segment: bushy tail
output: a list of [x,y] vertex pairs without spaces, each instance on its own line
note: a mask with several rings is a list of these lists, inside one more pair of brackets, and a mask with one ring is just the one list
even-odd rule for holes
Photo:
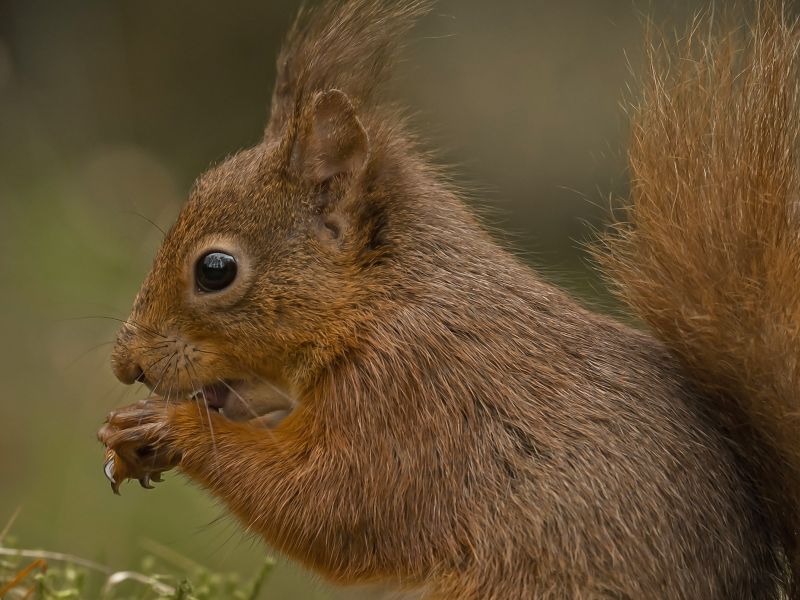
[[800,578],[800,162],[800,70],[798,21],[776,0],[759,2],[746,24],[728,18],[723,26],[709,17],[698,19],[689,34],[673,50],[650,35],[649,58],[641,99],[632,109],[629,160],[631,195],[626,222],[615,226],[597,255],[622,296],[677,356],[695,380],[708,392],[747,447],[780,531],[797,598]]

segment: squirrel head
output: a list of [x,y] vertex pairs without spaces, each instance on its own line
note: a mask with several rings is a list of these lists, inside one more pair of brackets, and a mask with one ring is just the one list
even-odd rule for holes
[[202,390],[213,396],[213,387],[257,378],[283,387],[307,376],[311,367],[348,348],[371,316],[365,306],[382,279],[379,271],[391,247],[391,211],[397,212],[398,190],[408,165],[402,159],[404,144],[394,133],[393,118],[374,102],[377,86],[385,79],[400,38],[424,8],[420,2],[391,3],[375,0],[326,4],[307,19],[301,15],[280,55],[271,116],[263,141],[211,169],[200,178],[158,252],[129,317],[120,329],[112,358],[115,373],[123,383],[146,382],[157,394],[183,396]]

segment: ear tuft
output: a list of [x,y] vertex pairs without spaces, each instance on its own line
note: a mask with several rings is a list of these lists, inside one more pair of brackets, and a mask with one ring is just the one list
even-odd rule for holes
[[306,114],[292,153],[292,169],[302,177],[310,179],[317,183],[323,183],[338,175],[357,172],[361,170],[368,160],[370,151],[368,134],[358,118],[354,107],[346,94],[339,90],[333,89],[316,95],[309,110]]

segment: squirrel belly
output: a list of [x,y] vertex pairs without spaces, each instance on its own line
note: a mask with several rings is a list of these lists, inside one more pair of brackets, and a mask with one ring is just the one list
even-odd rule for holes
[[800,441],[796,431],[800,297],[793,289],[800,273],[797,151],[800,126],[796,25],[775,2],[762,5],[755,26],[737,37],[723,30],[696,56],[690,39],[677,62],[651,57],[651,83],[633,117],[631,221],[608,237],[601,259],[625,299],[654,333],[641,332],[583,309],[494,242],[457,193],[415,147],[394,107],[379,98],[403,35],[428,6],[422,1],[354,0],[328,3],[297,21],[281,53],[271,115],[264,140],[203,174],[168,235],[117,339],[112,364],[122,382],[145,381],[157,397],[112,413],[99,436],[109,449],[108,475],[116,489],[123,477],[149,484],[163,471],[175,467],[216,496],[266,543],[337,585],[435,599],[796,599],[800,572]]

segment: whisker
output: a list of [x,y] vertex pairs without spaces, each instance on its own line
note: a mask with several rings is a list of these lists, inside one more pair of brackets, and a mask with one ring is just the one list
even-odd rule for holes
[[159,226],[153,221],[144,215],[135,211],[122,211],[118,214],[129,214],[137,216],[143,219],[155,227],[162,235],[162,237],[166,237],[166,234],[163,229]]
[[[187,377],[191,384],[193,395],[200,419],[202,431],[205,437],[205,424],[203,420],[202,412],[198,400],[197,396],[200,390],[196,389],[195,384],[195,380],[191,376],[188,367],[184,367]],[[191,364],[187,358],[187,365]]]
[[221,383],[230,390],[230,392],[234,394],[251,413],[254,418],[260,416],[255,411],[250,405],[248,401],[244,399],[244,398],[225,381],[221,379],[218,379],[218,382]]
[[[176,350],[169,358],[167,362],[162,370],[158,381],[154,387],[150,391],[150,393],[147,398],[144,399],[145,403],[152,398],[158,386],[161,382],[169,367],[171,363],[171,359],[177,354]],[[139,420],[138,426],[141,426],[143,414]]]
[[[129,214],[137,216],[143,219],[152,225],[161,233],[162,237],[162,241],[167,235],[162,228],[153,221],[144,215],[135,211],[123,211],[119,214]],[[180,272],[181,268],[170,258],[161,256],[174,268]]]
[[177,355],[177,350],[170,356],[165,355],[144,369],[144,371],[150,371],[153,367],[166,358],[167,362],[162,370],[158,380],[151,390],[151,395],[157,392],[157,389],[161,382],[170,364],[173,357]]
[[134,326],[150,334],[163,339],[167,339],[167,337],[159,332],[151,328],[145,326],[141,324],[129,317],[125,322]]
[[[218,381],[227,387],[232,393],[236,395],[251,413],[253,416],[253,418],[257,418],[261,416],[253,410],[248,401],[246,400],[231,387],[228,383],[221,379],[218,379]],[[265,428],[266,433],[275,440],[277,439],[274,432],[269,428]],[[282,454],[284,452],[280,446],[276,446],[278,452]],[[296,407],[295,406],[291,406],[292,410]]]
[[241,368],[247,371],[251,375],[263,383],[271,388],[282,397],[292,403],[292,407],[295,408],[297,404],[296,399],[289,395],[283,390],[258,374],[246,366],[234,356],[229,354],[212,351],[197,349],[198,352],[215,355],[234,361]]
[[[174,385],[178,377],[178,361],[176,361],[176,367],[173,372],[169,390],[166,397],[165,410],[168,409],[169,405],[170,396]],[[153,456],[153,461],[154,463],[158,456],[159,449],[156,445]],[[171,357],[167,364],[170,365],[171,363]],[[172,356],[176,356],[178,351],[176,351]]]
[[149,371],[151,370],[162,361],[166,359],[169,361],[173,357],[174,357],[177,352],[176,350],[172,355],[165,354],[155,361],[146,367],[142,367],[144,371]]
[[113,400],[112,395],[115,391],[115,390],[119,390],[120,383],[117,380],[106,392],[99,396],[99,401],[104,403],[110,399],[108,398],[112,398],[113,402],[112,408],[120,405],[124,398],[126,393],[128,390],[123,388],[120,392],[118,400]]
[[91,352],[105,346],[116,343],[113,341],[108,342],[104,342],[94,346],[90,348],[82,353],[70,363],[67,365],[66,369],[69,370],[79,361]]
[[168,343],[162,343],[161,345],[157,346],[152,346],[142,351],[141,355],[146,355],[155,351],[162,350],[169,347],[171,345]]
[[[121,399],[121,402],[127,402],[127,400],[134,388],[133,384],[128,386],[125,386],[125,390],[123,395]],[[140,384],[140,386],[136,391],[137,395],[141,389],[141,385],[143,384]]]
[[[168,409],[169,405],[170,397],[177,378],[177,360],[176,362],[176,366],[175,370],[172,374],[169,388],[165,399],[166,403],[165,408]],[[173,356],[177,356],[177,350],[173,355]],[[167,365],[171,365],[171,358],[170,360]]]
[[[213,426],[210,414],[210,410],[206,396],[203,387],[201,387],[200,391],[205,407],[208,420],[209,428],[210,433],[215,456],[215,465],[218,477],[220,476],[219,463],[219,458]],[[194,373],[199,383],[201,381],[194,366],[193,362],[187,360],[187,364],[191,366]]]
[[128,323],[152,335],[159,337],[166,338],[164,335],[135,321],[130,318],[126,319],[100,315],[91,316],[77,317],[63,319],[63,321],[71,321],[80,320],[97,319],[112,320],[121,323]]

